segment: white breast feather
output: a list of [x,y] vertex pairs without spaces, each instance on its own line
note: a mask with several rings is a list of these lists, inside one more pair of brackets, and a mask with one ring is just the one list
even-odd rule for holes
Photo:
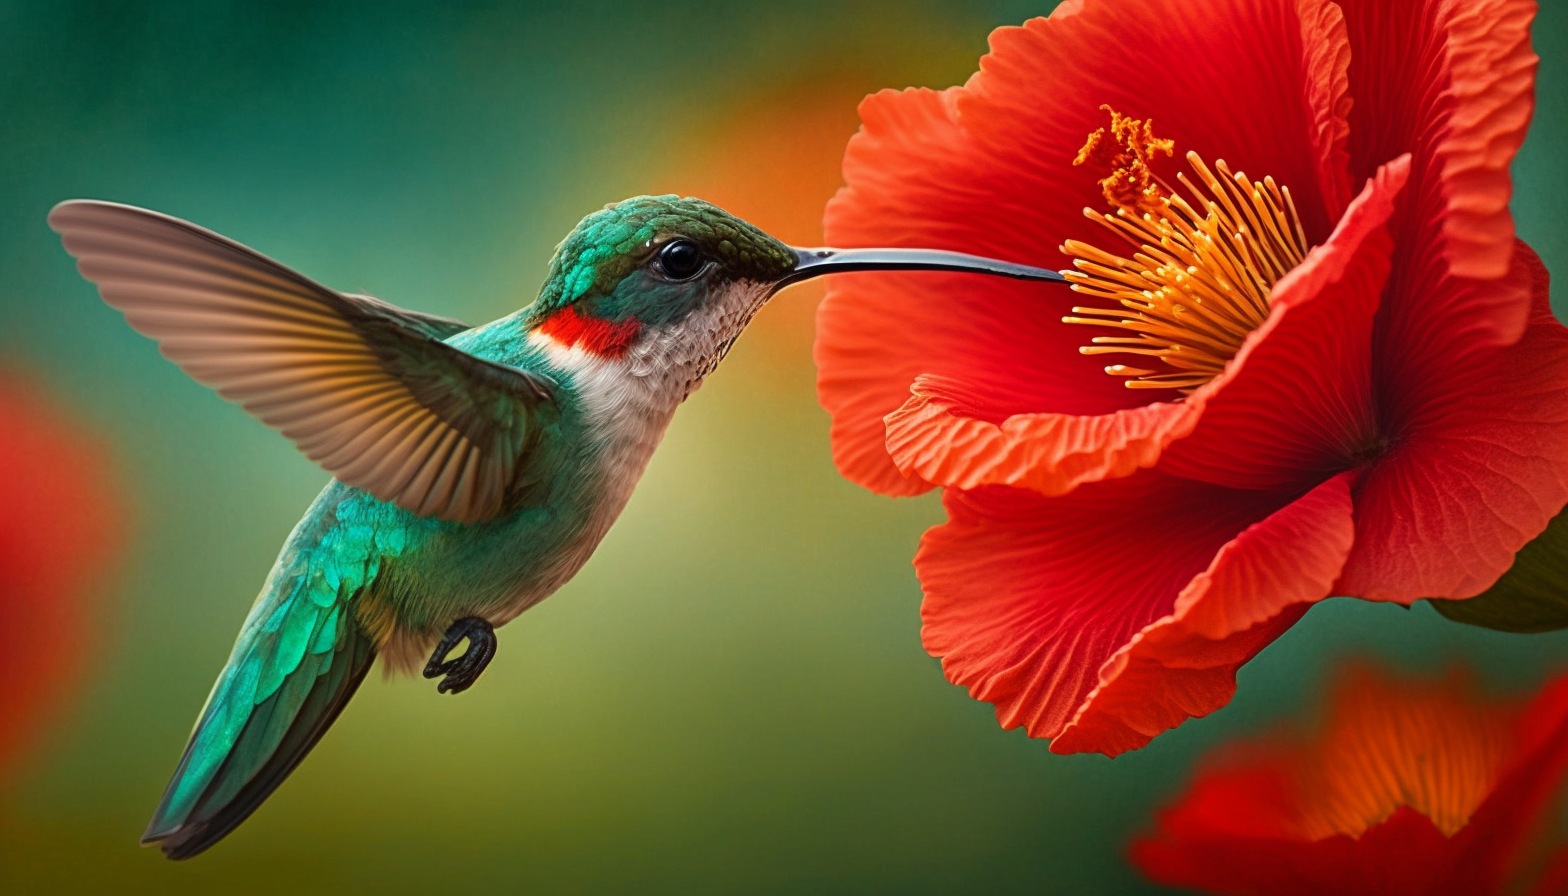
[[528,338],[559,369],[571,373],[575,390],[587,418],[588,430],[598,442],[594,452],[599,468],[590,474],[599,482],[595,505],[577,543],[560,558],[560,563],[534,583],[519,599],[508,619],[535,603],[575,575],[624,508],[666,430],[677,407],[715,367],[767,297],[767,288],[759,283],[733,283],[722,300],[692,314],[680,323],[646,330],[622,358],[608,358],[562,344],[537,331]]

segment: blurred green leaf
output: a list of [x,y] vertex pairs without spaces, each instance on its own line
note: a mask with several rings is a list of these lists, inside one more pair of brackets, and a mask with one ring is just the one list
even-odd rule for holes
[[1464,600],[1430,600],[1438,613],[1455,622],[1514,633],[1540,633],[1568,628],[1568,513],[1562,513],[1552,520],[1545,531],[1520,551],[1513,565],[1492,588],[1473,598]]

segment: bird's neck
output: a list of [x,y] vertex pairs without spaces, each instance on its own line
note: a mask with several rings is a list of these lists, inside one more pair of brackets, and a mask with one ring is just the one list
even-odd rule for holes
[[586,524],[589,542],[596,542],[625,505],[687,391],[683,373],[648,363],[645,354],[637,351],[637,342],[628,348],[599,349],[603,343],[590,338],[569,339],[581,335],[576,329],[539,327],[528,333],[528,344],[569,391],[583,429],[582,453],[578,454],[594,498]]
[[587,356],[611,360],[623,358],[642,335],[645,327],[635,316],[617,322],[584,315],[574,306],[567,306],[541,322],[534,332],[547,339],[555,346],[580,350]]
[[677,320],[652,322],[629,316],[611,320],[593,317],[570,305],[537,322],[529,332],[529,343],[543,350],[552,362],[570,372],[592,369],[595,373],[624,377],[641,390],[671,395],[671,409],[700,386],[705,377],[713,371],[772,291],[764,284],[741,281],[727,284],[706,302]]

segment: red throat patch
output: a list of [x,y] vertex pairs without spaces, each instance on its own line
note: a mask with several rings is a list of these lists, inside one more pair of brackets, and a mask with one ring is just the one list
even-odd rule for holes
[[545,320],[537,329],[557,342],[568,347],[578,347],[591,354],[608,358],[624,357],[643,325],[634,317],[618,323],[584,316],[573,306],[568,306]]

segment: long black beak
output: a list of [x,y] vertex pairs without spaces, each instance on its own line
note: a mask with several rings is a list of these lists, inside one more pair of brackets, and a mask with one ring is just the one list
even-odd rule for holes
[[1056,271],[962,253],[938,250],[887,248],[850,249],[846,250],[827,248],[792,248],[798,258],[798,264],[776,284],[775,290],[824,274],[864,271],[922,270],[968,272],[1028,280],[1067,283],[1066,279]]

